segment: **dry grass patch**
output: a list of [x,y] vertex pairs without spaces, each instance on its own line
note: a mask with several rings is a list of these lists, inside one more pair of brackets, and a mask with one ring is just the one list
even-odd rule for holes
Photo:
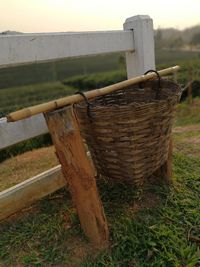
[[180,152],[188,156],[199,157],[200,155],[200,125],[198,124],[194,125],[192,125],[176,127],[173,131],[175,147],[174,145],[174,152]]
[[57,165],[58,163],[57,159],[55,155],[54,148],[52,145],[51,147],[41,148],[36,150],[30,151],[25,153],[9,159],[0,164],[0,191],[4,190],[23,181],[44,171]]

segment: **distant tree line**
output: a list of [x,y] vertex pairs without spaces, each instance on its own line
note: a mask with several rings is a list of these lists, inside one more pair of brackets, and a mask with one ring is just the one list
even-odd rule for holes
[[195,34],[194,34],[191,40],[191,45],[198,46],[200,46],[200,32],[199,32]]
[[200,27],[196,26],[195,29],[193,28],[182,31],[177,30],[172,28],[173,29],[166,29],[158,28],[155,32],[155,45],[156,49],[168,48],[169,49],[176,49],[186,47],[200,47]]

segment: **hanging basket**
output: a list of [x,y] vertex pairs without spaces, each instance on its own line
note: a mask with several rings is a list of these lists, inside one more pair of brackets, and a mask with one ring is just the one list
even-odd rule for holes
[[166,162],[168,154],[168,150],[176,104],[180,101],[181,89],[176,83],[169,81],[159,79],[147,81],[142,84],[134,85],[128,88],[125,88],[103,96],[97,97],[88,103],[88,101],[83,101],[75,105],[76,114],[80,124],[81,133],[87,144],[98,173],[103,176],[117,180],[125,180],[128,182],[140,185],[153,173]]

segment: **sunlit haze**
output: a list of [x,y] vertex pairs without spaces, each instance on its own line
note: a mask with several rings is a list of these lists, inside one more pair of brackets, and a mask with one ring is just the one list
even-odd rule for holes
[[31,32],[46,32],[69,31],[105,30],[121,29],[124,21],[128,17],[140,14],[148,14],[154,19],[154,28],[163,27],[161,28],[174,27],[181,29],[195,25],[200,24],[200,0],[184,0],[180,1],[170,0],[166,1],[156,0],[152,1],[146,0],[139,0],[137,1],[129,0],[118,1],[110,0],[43,0],[0,0],[1,15],[0,18],[0,31],[10,30],[14,31]]

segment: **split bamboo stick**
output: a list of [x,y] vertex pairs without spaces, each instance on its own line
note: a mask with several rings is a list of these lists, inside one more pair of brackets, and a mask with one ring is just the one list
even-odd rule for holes
[[[82,96],[77,94],[78,95],[73,95],[61,98],[56,100],[41,104],[30,107],[25,108],[15,112],[13,112],[7,115],[7,120],[8,122],[12,122],[27,118],[37,114],[46,112],[72,104],[76,103],[82,100],[83,100]],[[141,82],[146,81],[153,78],[155,78],[158,76],[154,73],[148,73],[150,74],[138,76],[134,78],[117,83],[100,89],[96,89],[86,92],[85,91],[85,96],[89,99],[116,91]],[[160,76],[169,75],[167,74],[173,73],[179,70],[181,66],[176,66],[168,68],[158,71],[158,72]]]

